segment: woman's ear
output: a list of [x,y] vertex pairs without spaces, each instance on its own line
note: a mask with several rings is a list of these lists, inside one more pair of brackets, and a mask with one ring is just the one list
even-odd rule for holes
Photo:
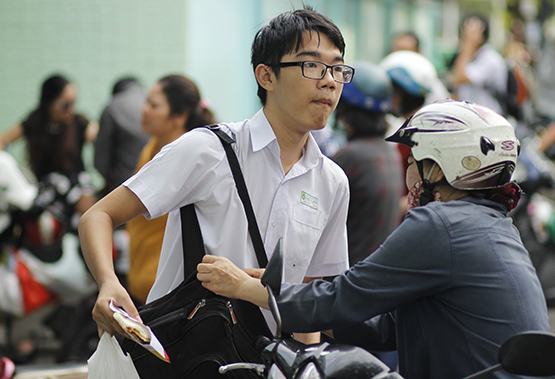
[[269,92],[273,91],[276,80],[276,77],[274,72],[270,66],[263,64],[258,64],[255,69],[255,77],[259,85],[267,91]]

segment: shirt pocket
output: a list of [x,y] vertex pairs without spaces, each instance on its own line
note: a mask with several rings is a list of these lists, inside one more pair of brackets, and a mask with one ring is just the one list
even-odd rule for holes
[[294,206],[293,213],[294,219],[298,222],[311,228],[318,230],[322,229],[323,225],[323,218],[322,213],[318,210],[313,209],[306,206],[302,204],[297,204]]

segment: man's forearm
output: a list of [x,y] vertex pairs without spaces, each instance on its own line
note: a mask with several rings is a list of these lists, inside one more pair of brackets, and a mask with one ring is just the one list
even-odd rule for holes
[[469,83],[469,79],[466,74],[465,68],[472,58],[474,54],[474,50],[468,46],[463,46],[455,62],[453,70],[453,76],[452,80],[453,84],[458,85],[466,83]]
[[79,225],[79,234],[84,257],[88,267],[96,281],[99,287],[106,281],[117,280],[114,269],[112,255],[112,223],[110,218],[107,214],[100,212],[89,212],[82,216]]

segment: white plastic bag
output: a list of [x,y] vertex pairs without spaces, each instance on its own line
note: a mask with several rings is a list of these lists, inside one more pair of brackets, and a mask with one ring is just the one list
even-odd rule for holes
[[139,379],[139,376],[133,364],[129,354],[124,354],[115,338],[107,333],[103,333],[96,350],[88,361],[88,379],[107,379],[111,378],[126,379]]

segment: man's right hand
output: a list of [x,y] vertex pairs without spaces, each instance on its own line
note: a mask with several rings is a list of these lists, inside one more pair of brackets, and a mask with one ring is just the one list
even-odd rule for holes
[[118,333],[125,336],[127,335],[122,329],[113,317],[113,311],[109,308],[109,304],[112,299],[115,305],[122,307],[130,316],[140,321],[140,318],[138,312],[129,295],[117,279],[114,279],[103,283],[100,287],[99,294],[92,312],[93,318],[97,324],[99,335],[101,335],[104,331],[111,335]]

